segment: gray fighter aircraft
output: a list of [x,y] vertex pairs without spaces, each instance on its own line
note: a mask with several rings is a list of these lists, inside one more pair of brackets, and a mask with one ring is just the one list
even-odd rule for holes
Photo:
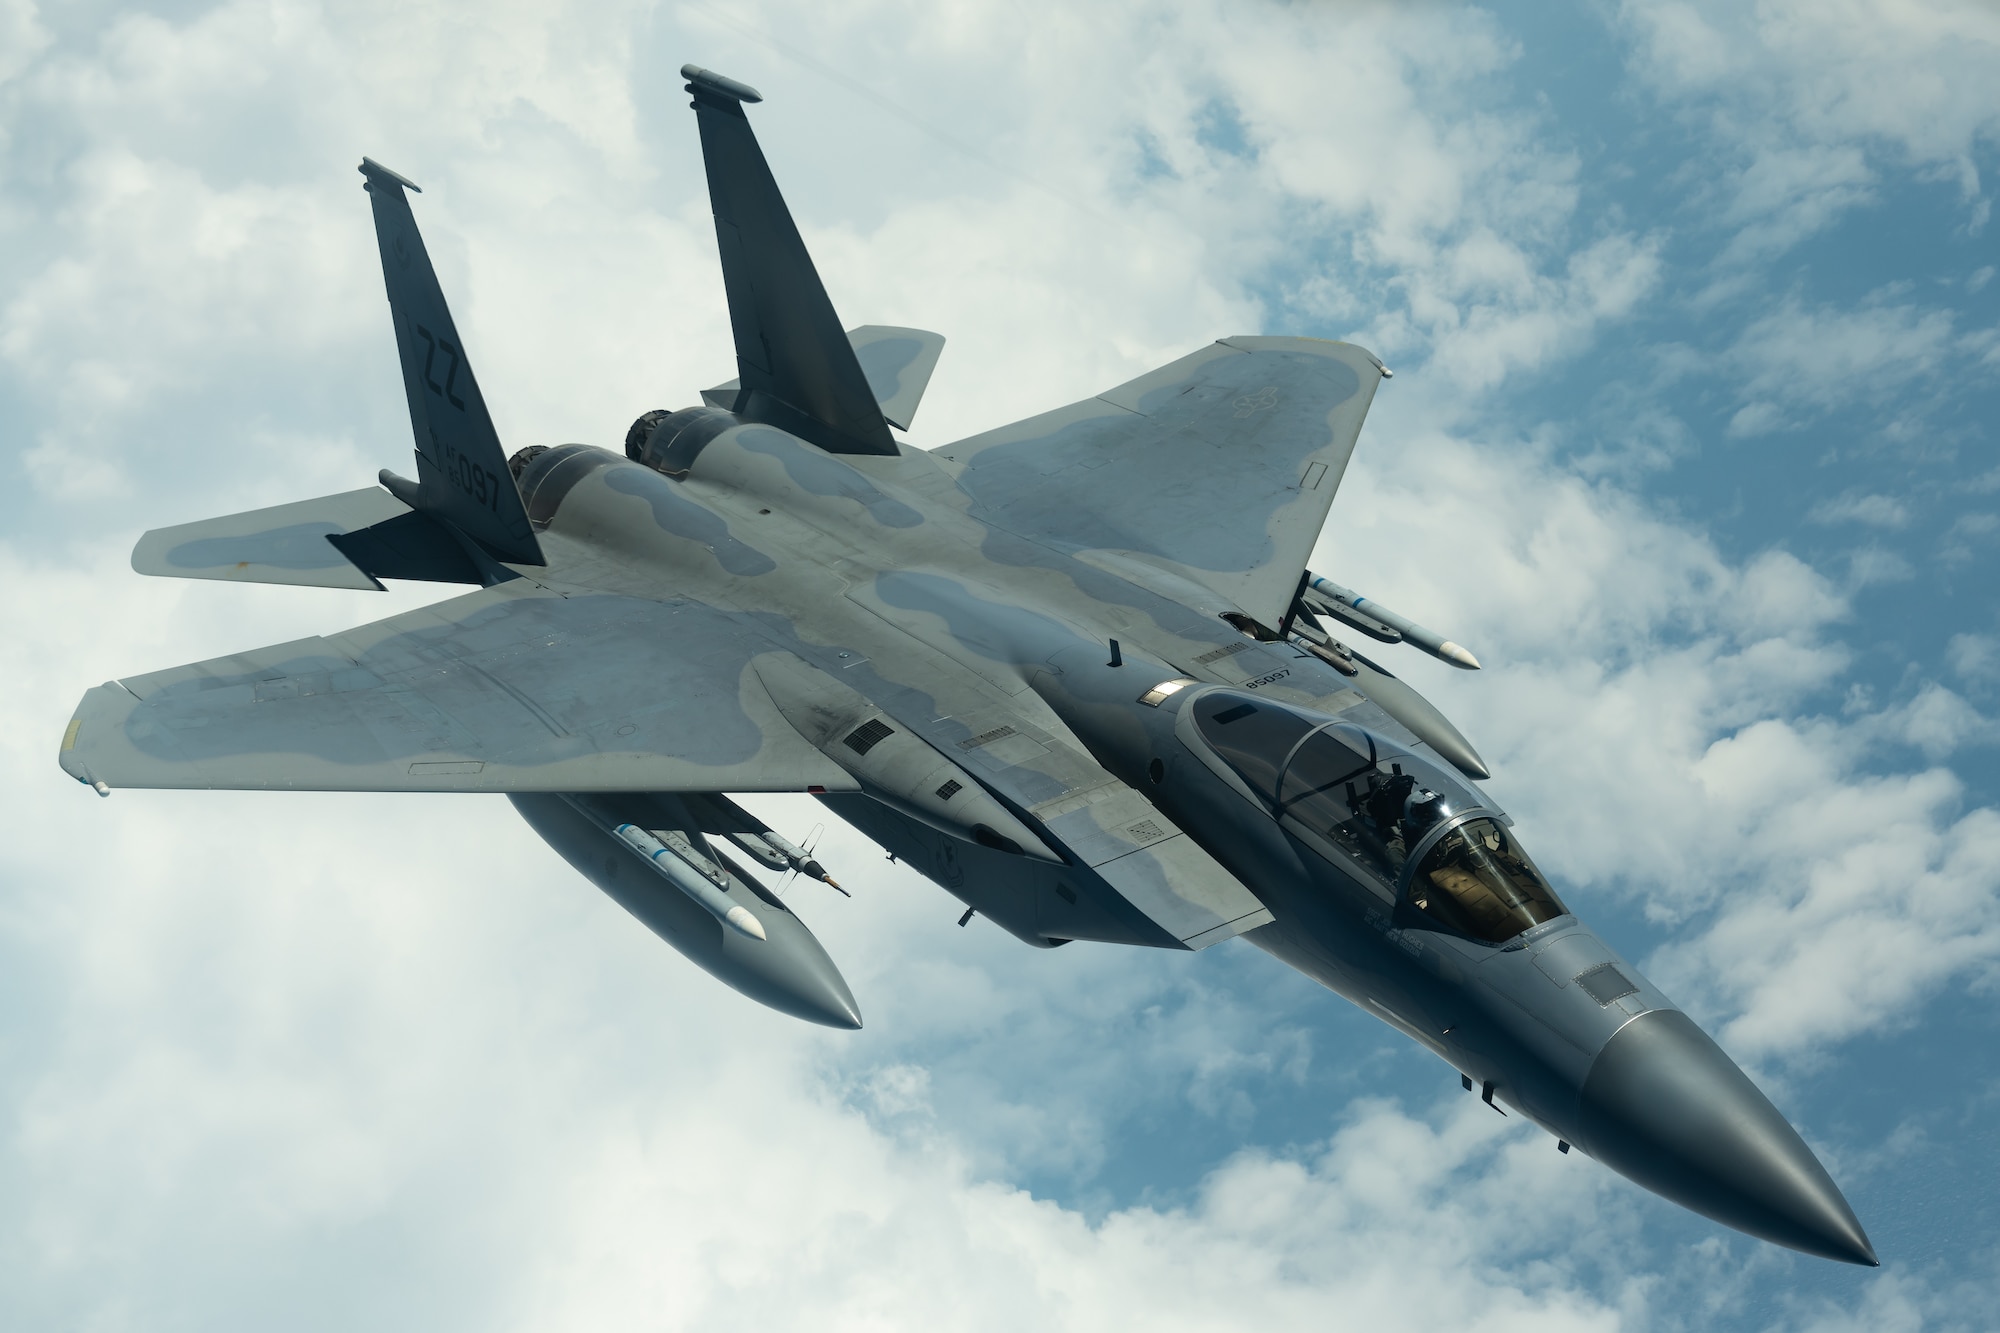
[[577,870],[702,968],[753,999],[819,1024],[858,1028],[860,1011],[839,972],[799,917],[734,857],[831,881],[818,862],[721,793],[804,792],[1004,930],[1040,949],[1082,940],[1197,951],[1239,935],[1429,1047],[1475,1089],[1652,1191],[1749,1234],[1839,1261],[1877,1263],[1854,1212],[1791,1125],[1708,1036],[1566,908],[1477,780],[1488,771],[1466,738],[1406,684],[1333,636],[1407,643],[1471,669],[1469,652],[1305,569],[1385,367],[1359,346],[1295,337],[1229,337],[1090,399],[927,452],[901,443],[944,343],[936,333],[874,325],[843,331],[749,126],[749,87],[689,65],[740,373],[692,407],[640,416],[618,453],[578,443],[504,453],[417,229],[402,176],[363,160],[416,442],[416,478],[145,534],[132,559],[141,574],[367,589],[396,578],[474,585],[478,591],[355,629],[111,682],[86,693],[60,743],[62,768],[92,787],[498,792]]

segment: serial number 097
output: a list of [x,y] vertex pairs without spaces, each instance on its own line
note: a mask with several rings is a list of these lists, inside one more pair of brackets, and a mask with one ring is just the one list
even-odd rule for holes
[[497,514],[501,484],[496,475],[464,454],[447,445],[441,448],[440,469],[453,485],[477,503]]

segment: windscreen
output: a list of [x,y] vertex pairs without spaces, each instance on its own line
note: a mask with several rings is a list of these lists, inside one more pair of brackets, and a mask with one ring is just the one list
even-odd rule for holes
[[1567,910],[1507,829],[1491,818],[1475,818],[1449,831],[1425,854],[1410,883],[1410,901],[1418,909],[1462,933],[1494,943],[1505,942],[1533,926],[1565,914]]

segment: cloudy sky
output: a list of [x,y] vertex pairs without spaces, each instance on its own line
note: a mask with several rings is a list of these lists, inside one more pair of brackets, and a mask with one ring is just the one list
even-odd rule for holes
[[[1999,14],[1982,0],[1664,0],[1560,5],[809,3],[0,3],[0,445],[7,466],[0,757],[0,1324],[17,1329],[1943,1329],[1983,1327],[2000,1296],[2000,477]],[[673,71],[691,59],[761,87],[754,121],[844,317],[940,329],[951,341],[911,438],[926,447],[1080,397],[1232,332],[1352,338],[1391,364],[1314,565],[1471,645],[1485,672],[1396,658],[1495,764],[1493,788],[1569,901],[1718,1035],[1821,1152],[1886,1260],[1877,1273],[1791,1256],[1679,1212],[1464,1095],[1439,1061],[1240,942],[1195,955],[1022,947],[836,826],[821,847],[853,902],[808,883],[788,892],[852,982],[869,1027],[834,1035],[769,1014],[704,977],[566,869],[496,798],[122,793],[100,802],[55,768],[59,732],[81,690],[108,678],[351,625],[437,598],[145,581],[126,562],[142,529],[353,487],[408,461],[408,430],[357,159],[366,152],[424,185],[414,204],[506,442],[618,444],[630,419],[733,374],[694,126]],[[804,798],[758,803],[795,838],[820,818]]]

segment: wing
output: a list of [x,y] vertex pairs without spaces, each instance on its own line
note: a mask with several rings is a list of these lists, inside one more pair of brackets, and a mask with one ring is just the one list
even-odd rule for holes
[[937,455],[964,466],[957,483],[973,499],[972,514],[1005,531],[1065,546],[1120,551],[1152,558],[1217,592],[1266,625],[1277,626],[1289,610],[1383,370],[1372,354],[1350,344],[1295,338],[1238,337],[1224,340],[1091,399],[942,447]]
[[518,580],[329,637],[308,639],[105,684],[86,693],[64,737],[60,763],[78,780],[115,787],[419,791],[663,791],[854,790],[854,780],[797,735],[764,694],[748,664],[765,645],[728,613],[688,600],[661,602],[610,595],[560,596],[526,580]]

